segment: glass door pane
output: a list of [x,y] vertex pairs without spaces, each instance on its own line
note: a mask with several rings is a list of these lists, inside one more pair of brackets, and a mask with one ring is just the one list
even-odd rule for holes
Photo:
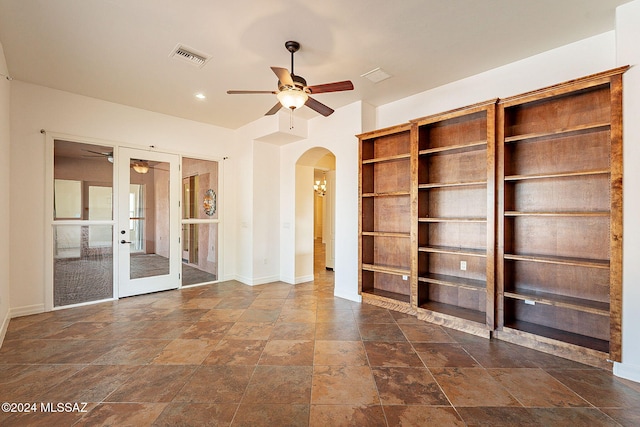
[[121,148],[119,154],[121,193],[119,197],[120,202],[119,229],[118,233],[120,254],[119,281],[119,297],[127,296],[175,288],[179,286],[180,249],[179,242],[179,194],[180,184],[178,168],[178,156],[169,154]]
[[57,307],[101,300],[113,297],[113,203],[112,199],[113,181],[113,160],[111,147],[65,141],[54,140],[54,178],[53,258],[53,306]]
[[219,166],[218,162],[191,158],[183,158],[182,165],[182,198],[183,202],[182,217],[182,286],[212,282],[218,280],[218,260],[219,256],[218,245],[219,212],[218,199],[218,184]]

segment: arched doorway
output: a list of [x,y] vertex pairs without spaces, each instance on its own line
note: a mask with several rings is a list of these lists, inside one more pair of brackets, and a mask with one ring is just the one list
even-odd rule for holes
[[296,163],[295,233],[295,278],[309,278],[316,277],[319,269],[328,269],[333,270],[335,257],[335,184],[336,157],[330,150],[320,147],[315,147],[302,154]]

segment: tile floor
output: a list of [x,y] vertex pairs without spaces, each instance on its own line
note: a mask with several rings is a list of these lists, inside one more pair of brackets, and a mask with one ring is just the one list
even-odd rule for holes
[[[428,426],[500,425],[593,426],[640,426],[640,384],[620,379],[610,373],[503,342],[494,342],[423,322],[406,315],[333,297],[333,273],[320,269],[314,282],[295,286],[279,283],[251,287],[229,282],[129,298],[111,302],[12,319],[0,352],[0,402],[36,403],[36,413],[0,413],[0,425],[59,426],[145,426]],[[56,403],[88,402],[84,412],[67,412]],[[52,404],[56,412],[43,412],[41,404]]]

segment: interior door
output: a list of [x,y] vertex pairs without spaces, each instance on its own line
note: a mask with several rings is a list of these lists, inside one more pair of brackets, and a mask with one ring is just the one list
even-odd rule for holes
[[123,297],[177,288],[180,284],[180,217],[179,196],[181,183],[179,169],[179,159],[177,155],[125,148],[120,147],[118,154],[119,189],[118,194],[118,246],[119,250],[118,283],[118,296]]

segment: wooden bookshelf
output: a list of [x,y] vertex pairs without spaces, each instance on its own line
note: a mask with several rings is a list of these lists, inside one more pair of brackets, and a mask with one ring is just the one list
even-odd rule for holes
[[414,284],[415,306],[420,318],[450,327],[488,337],[494,325],[494,258],[495,112],[496,99],[491,101],[419,119],[413,121],[415,174],[414,183],[417,195],[417,216],[414,220],[414,228],[417,238],[414,244],[414,269],[416,273]]
[[621,129],[622,106],[621,98],[624,67],[500,101],[498,107],[498,255],[497,259],[498,317],[497,337],[594,365],[605,366],[608,360],[620,361],[621,349],[622,134]]
[[404,312],[413,312],[410,304],[411,290],[411,214],[412,210],[411,167],[411,125],[403,125],[359,135],[360,162],[359,185],[359,231],[360,235],[359,254],[359,292],[365,302]]

